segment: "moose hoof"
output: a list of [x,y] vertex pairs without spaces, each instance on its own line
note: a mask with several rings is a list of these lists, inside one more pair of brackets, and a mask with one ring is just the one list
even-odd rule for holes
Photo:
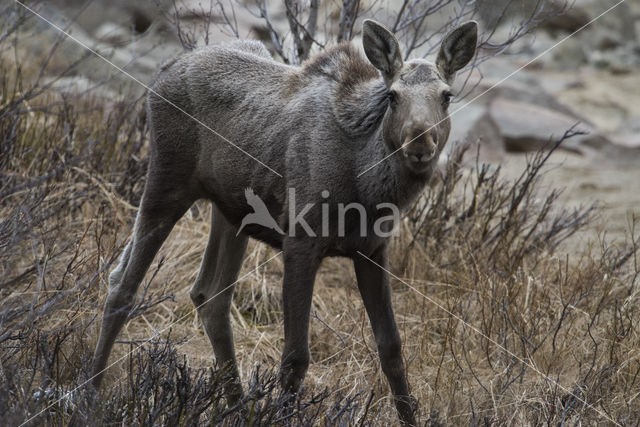
[[228,408],[232,408],[239,405],[243,405],[243,398],[244,396],[242,388],[239,384],[232,384],[232,385],[225,387],[225,396]]
[[404,426],[416,426],[417,424],[415,416],[417,410],[418,404],[417,399],[414,397],[409,395],[409,396],[396,397],[396,408],[398,412],[400,420]]
[[291,369],[287,369],[282,371],[280,378],[280,382],[282,389],[285,394],[293,395],[297,394],[302,384],[303,376],[300,376],[298,373]]
[[309,357],[301,357],[299,358],[290,358],[282,363],[280,369],[280,381],[282,389],[285,393],[296,394],[301,386],[309,364]]

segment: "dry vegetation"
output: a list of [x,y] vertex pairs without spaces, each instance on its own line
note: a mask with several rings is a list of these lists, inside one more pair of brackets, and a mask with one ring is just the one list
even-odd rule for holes
[[[563,253],[558,246],[592,221],[594,209],[563,210],[555,193],[541,192],[537,183],[549,153],[538,153],[517,181],[505,181],[496,170],[480,164],[468,170],[453,155],[446,170],[407,216],[393,246],[394,300],[412,392],[420,402],[420,421],[431,424],[634,424],[640,417],[640,364],[638,235],[632,218],[628,242],[608,242],[603,235],[578,251]],[[95,96],[63,97],[37,78],[45,70],[55,69],[55,61],[33,56],[21,48],[15,33],[1,41],[0,92],[0,424],[68,424],[72,411],[87,412],[85,383],[107,288],[107,275],[127,238],[144,183],[147,136],[140,100],[115,102]],[[102,424],[138,425],[245,424],[317,424],[396,423],[397,419],[349,261],[327,259],[317,277],[310,334],[312,361],[303,394],[290,406],[283,405],[275,379],[282,343],[280,300],[281,260],[273,249],[251,242],[236,291],[232,313],[239,363],[247,393],[248,412],[225,408],[222,393],[224,372],[213,367],[212,352],[187,294],[195,278],[209,228],[209,205],[200,203],[179,222],[144,281],[136,307],[111,356],[103,396],[93,408]]]

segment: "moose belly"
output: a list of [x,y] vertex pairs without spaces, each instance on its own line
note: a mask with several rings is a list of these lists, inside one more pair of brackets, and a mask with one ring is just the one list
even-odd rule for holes
[[259,225],[255,224],[251,224],[244,227],[243,232],[253,238],[269,245],[277,249],[282,249],[283,234],[281,234],[275,230]]

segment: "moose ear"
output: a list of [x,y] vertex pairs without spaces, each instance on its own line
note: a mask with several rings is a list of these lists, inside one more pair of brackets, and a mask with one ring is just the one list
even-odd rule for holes
[[372,20],[365,20],[363,24],[363,45],[366,56],[375,67],[380,70],[387,86],[391,85],[400,69],[402,68],[403,62],[398,41],[390,31],[380,24]]
[[442,42],[441,47],[436,62],[437,67],[446,81],[450,84],[453,82],[457,71],[466,66],[473,57],[476,51],[477,42],[478,24],[474,21],[470,21],[456,28],[446,35]]

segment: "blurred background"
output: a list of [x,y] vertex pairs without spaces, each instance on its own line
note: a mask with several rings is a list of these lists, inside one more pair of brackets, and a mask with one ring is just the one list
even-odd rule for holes
[[[505,166],[509,172],[518,173],[522,167],[522,156],[510,155],[538,150],[576,124],[586,135],[577,136],[562,144],[567,156],[553,158],[563,165],[551,179],[571,189],[565,195],[573,204],[598,199],[606,203],[616,227],[640,201],[635,185],[639,178],[636,168],[640,146],[640,3],[636,0],[580,0],[567,2],[560,0],[530,1],[511,0],[361,1],[171,1],[159,0],[132,4],[126,1],[51,1],[42,5],[42,15],[68,29],[78,40],[108,56],[113,62],[144,83],[150,82],[159,65],[178,54],[182,49],[239,38],[249,38],[262,40],[277,60],[295,64],[335,42],[360,38],[361,20],[373,17],[396,31],[407,57],[431,57],[436,54],[443,33],[464,20],[477,19],[481,26],[480,54],[464,79],[458,79],[457,101],[451,111],[464,107],[452,115],[453,130],[448,147],[449,152],[458,143],[479,144],[481,160]],[[70,93],[100,84],[100,88],[93,92],[114,100],[121,85],[128,85],[127,94],[142,94],[144,88],[98,58],[89,58],[74,69],[73,75],[60,79],[54,87]],[[41,41],[59,37],[55,30],[40,20],[30,46],[34,54],[49,47]],[[72,58],[84,54],[83,49],[68,40],[63,47],[65,56]],[[315,11],[311,20],[312,4]]]

